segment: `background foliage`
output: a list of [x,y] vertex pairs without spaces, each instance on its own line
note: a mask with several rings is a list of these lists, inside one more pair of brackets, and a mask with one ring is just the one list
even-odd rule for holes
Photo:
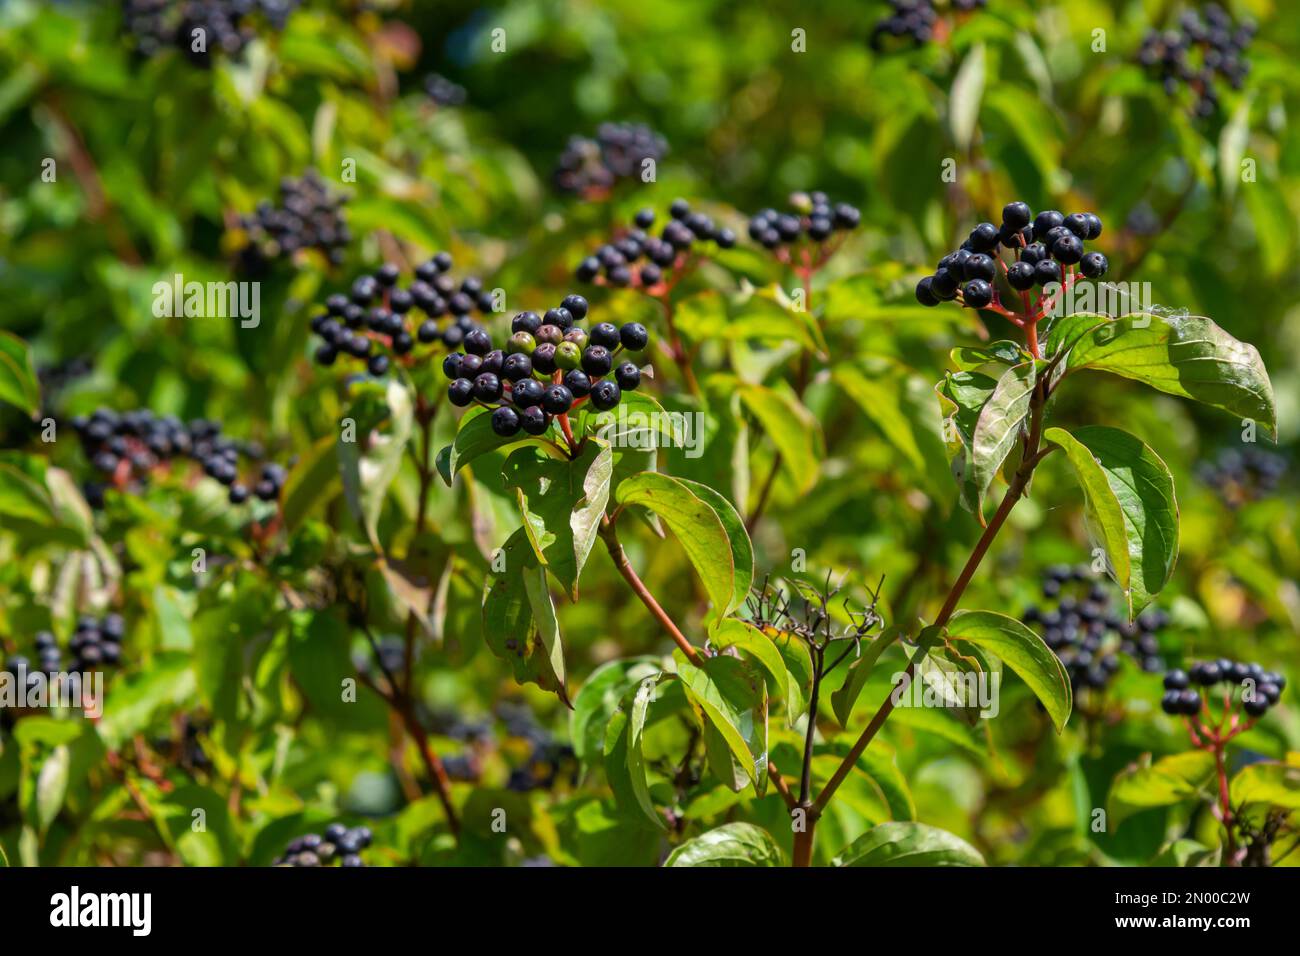
[[[794,280],[749,243],[719,256],[679,291],[679,327],[699,351],[715,440],[700,460],[665,450],[658,470],[708,484],[747,513],[779,447],[788,453],[754,537],[757,569],[787,575],[793,549],[806,552],[810,579],[845,572],[859,598],[885,577],[879,610],[892,623],[932,615],[980,530],[945,474],[932,384],[951,368],[950,348],[1016,332],[991,313],[916,306],[911,287],[971,226],[1011,201],[1100,214],[1113,275],[1150,282],[1160,308],[1206,316],[1261,351],[1278,399],[1279,453],[1293,463],[1300,395],[1297,229],[1300,26],[1285,7],[1257,0],[1233,8],[1260,21],[1248,83],[1209,121],[1196,120],[1132,61],[1143,35],[1184,8],[1177,3],[993,0],[940,45],[876,54],[866,41],[885,4],[711,2],[303,3],[284,30],[205,71],[174,55],[134,59],[114,3],[8,1],[0,11],[0,359],[0,643],[10,656],[47,626],[66,636],[78,614],[118,610],[130,624],[123,667],[109,678],[107,714],[96,725],[37,715],[0,727],[0,848],[15,863],[269,864],[290,838],[333,819],[367,820],[377,834],[369,863],[682,864],[701,848],[683,842],[723,823],[760,825],[709,837],[747,861],[789,857],[790,834],[781,800],[674,773],[679,731],[663,720],[643,740],[656,803],[675,808],[666,830],[631,824],[611,797],[600,756],[610,702],[627,669],[672,647],[602,553],[592,553],[576,604],[557,597],[570,701],[523,683],[485,645],[479,608],[492,554],[520,524],[496,455],[430,497],[427,567],[445,588],[415,665],[418,717],[434,750],[478,779],[451,784],[464,829],[454,840],[407,733],[371,691],[340,704],[338,684],[370,650],[346,609],[362,602],[381,638],[404,633],[403,595],[376,567],[327,457],[351,397],[342,374],[310,364],[312,306],[400,247],[413,260],[445,248],[517,308],[541,308],[576,288],[571,268],[635,209],[685,195],[742,232],[746,214],[812,187],[861,206],[864,224],[817,278],[813,295],[827,347],[803,400],[816,424],[787,432],[725,400],[748,382],[780,387],[790,336],[755,323],[769,287]],[[1008,680],[1000,718],[970,728],[945,714],[897,711],[823,825],[816,858],[827,863],[876,823],[916,820],[950,831],[993,864],[1144,864],[1177,850],[1175,835],[1216,845],[1215,821],[1193,801],[1132,810],[1117,826],[1112,781],[1136,761],[1182,753],[1186,734],[1159,710],[1159,678],[1127,663],[1104,696],[1079,707],[1058,737],[1024,686]],[[1242,445],[1239,420],[1118,380],[1084,373],[1057,406],[1058,423],[1116,423],[1157,449],[1174,474],[1181,515],[1181,558],[1157,604],[1171,614],[1159,651],[1171,663],[1227,654],[1296,676],[1300,559],[1294,468],[1275,493],[1238,505],[1197,476],[1197,464]],[[283,504],[290,527],[263,548],[212,481],[161,480],[90,515],[76,486],[91,473],[69,430],[43,443],[38,422],[103,406],[210,419],[296,468]],[[230,222],[310,167],[335,180],[345,159],[357,160],[346,213],[355,238],[341,267],[303,256],[263,278],[263,325],[154,317],[151,288],[158,279],[231,277]],[[1044,567],[1090,559],[1075,481],[1059,459],[1044,467],[971,587],[966,603],[1016,616],[1035,599]],[[609,119],[646,121],[672,144],[655,184],[622,187],[607,203],[558,196],[548,175],[567,138]],[[622,536],[633,566],[699,645],[707,635],[707,593],[682,548],[627,522]],[[411,549],[419,481],[412,455],[386,491],[377,535],[390,555]],[[1236,762],[1298,760],[1300,716],[1286,700],[1233,751]],[[595,316],[660,322],[632,292],[593,292]],[[467,87],[467,106],[434,109],[420,84],[434,70]],[[694,408],[670,362],[661,360],[651,391],[670,408]],[[802,737],[773,716],[770,742],[777,764],[793,773]],[[880,700],[903,656],[893,648],[862,696]],[[826,722],[827,775],[856,735]],[[200,766],[176,757],[188,721],[199,729]],[[444,406],[434,421],[434,448],[450,443],[456,420]],[[191,573],[192,548],[217,556],[203,575]],[[515,821],[504,836],[487,825],[499,806]],[[1094,833],[1090,812],[1110,805],[1111,827]],[[193,807],[207,809],[207,832],[190,832]],[[790,52],[793,28],[807,31],[807,53]],[[495,27],[506,29],[506,52],[489,49]],[[956,183],[940,178],[944,158],[956,160]],[[86,375],[50,374],[82,358]],[[41,180],[45,158],[57,161],[57,181]],[[26,362],[44,375],[36,400]]]

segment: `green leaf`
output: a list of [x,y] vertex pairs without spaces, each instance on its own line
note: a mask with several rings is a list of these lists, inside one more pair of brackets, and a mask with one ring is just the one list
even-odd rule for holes
[[1068,372],[1086,369],[1110,372],[1145,384],[1172,395],[1191,399],[1251,421],[1263,422],[1276,438],[1276,412],[1273,389],[1257,349],[1237,340],[1206,317],[1194,316],[1135,314],[1108,322],[1086,333],[1068,354]]
[[614,660],[601,665],[592,672],[574,697],[573,709],[570,715],[570,735],[577,758],[586,765],[600,753],[607,723],[630,689],[646,679],[655,677],[663,670],[658,660],[645,656],[628,659]]
[[971,438],[970,476],[977,496],[977,507],[982,505],[983,499],[994,477],[1001,469],[1019,438],[1028,415],[1035,382],[1035,366],[1032,361],[1008,369],[1002,374],[994,391],[980,411]]
[[734,575],[733,595],[725,613],[729,613],[742,606],[748,598],[754,577],[754,555],[752,543],[743,521],[734,506],[724,495],[705,484],[687,479],[675,479],[712,508],[717,515],[726,533],[732,552]]
[[857,700],[865,686],[880,655],[903,635],[899,627],[890,627],[864,646],[860,655],[848,668],[842,686],[831,694],[832,709],[841,727],[847,727]]
[[665,822],[654,806],[649,792],[642,743],[648,713],[658,685],[654,680],[645,680],[629,693],[609,722],[605,740],[605,765],[606,776],[614,793],[615,801],[620,807],[636,809],[658,829],[666,829]]
[[1231,801],[1234,806],[1244,806],[1254,804],[1264,805],[1293,811],[1300,810],[1300,766],[1270,762],[1258,762],[1244,768],[1231,780],[1230,791]]
[[[1127,570],[1127,582],[1116,575],[1116,580],[1126,589],[1130,618],[1138,614],[1169,581],[1178,555],[1179,513],[1172,475],[1162,459],[1142,441],[1120,430],[1102,426],[1089,426],[1076,429],[1072,437],[1061,429],[1047,429],[1045,439],[1061,446],[1067,453],[1085,487],[1085,497],[1089,502],[1089,528],[1098,527],[1102,536],[1098,543],[1106,547],[1112,566]],[[1122,534],[1121,542],[1112,541],[1114,534],[1112,502],[1105,502],[1093,511],[1092,498],[1105,499],[1105,489],[1097,486],[1097,472],[1101,473],[1122,518],[1119,528]]]
[[946,626],[949,638],[968,642],[997,656],[1024,681],[1042,703],[1058,732],[1062,730],[1070,714],[1072,703],[1071,684],[1061,662],[1037,634],[1016,619],[992,611],[957,611]]
[[365,530],[372,545],[377,551],[383,551],[377,536],[377,524],[389,486],[400,468],[405,447],[411,433],[413,421],[413,407],[410,390],[395,379],[388,384],[384,396],[389,427],[386,433],[375,428],[367,432],[363,416],[356,411],[352,411],[357,433],[354,441],[346,441],[342,432],[337,445],[339,462],[345,496],[356,520]]
[[736,599],[736,570],[731,541],[724,525],[714,508],[677,478],[646,472],[624,479],[618,486],[616,497],[619,504],[642,506],[660,517],[678,539],[701,579],[712,604],[715,617],[724,617]]
[[988,365],[997,365],[1014,366],[1024,362],[1030,357],[1018,343],[1008,340],[998,340],[984,347],[973,347],[965,346],[952,349],[949,356],[960,371],[973,371]]
[[915,822],[890,822],[876,825],[854,841],[833,859],[833,865],[843,867],[939,867],[944,866],[981,867],[986,864],[980,853],[962,839],[942,829]]
[[38,481],[8,462],[0,462],[0,515],[29,520],[44,526],[54,523],[53,502],[47,491]]
[[733,756],[741,763],[750,782],[761,788],[767,779],[767,704],[763,679],[754,666],[737,658],[722,656],[702,659],[701,666],[697,667],[686,660],[680,651],[674,651],[674,658],[688,697],[702,714],[703,719],[721,734]]
[[970,147],[979,116],[980,103],[983,95],[986,73],[984,44],[978,43],[972,47],[958,71],[953,83],[949,99],[949,124],[955,143],[962,152],[966,152]]
[[55,748],[43,762],[36,781],[35,798],[35,812],[37,828],[41,835],[45,833],[62,808],[67,794],[71,763],[71,751],[67,745],[60,745]]
[[305,518],[316,505],[329,500],[341,488],[337,441],[333,436],[326,436],[318,441],[302,455],[287,477],[281,497],[281,510],[285,527],[291,533],[297,529]]
[[1193,750],[1166,757],[1152,763],[1149,754],[1117,775],[1111,785],[1108,798],[1108,815],[1116,828],[1129,816],[1138,811],[1181,803],[1192,798],[1209,784],[1215,772],[1213,756],[1205,751]]
[[739,822],[725,824],[683,843],[672,852],[664,863],[665,867],[777,867],[785,865],[784,854],[770,834],[754,824]]
[[997,388],[997,380],[980,372],[959,372],[948,374],[935,388],[945,415],[943,432],[953,477],[957,484],[961,505],[982,519],[982,493],[976,486],[972,457],[974,432],[982,410]]
[[774,641],[762,631],[747,622],[734,619],[727,619],[715,623],[710,629],[710,643],[719,650],[734,647],[760,667],[769,676],[768,687],[786,702],[787,721],[792,728],[804,711],[804,698],[798,677],[790,673]]
[[782,466],[788,473],[800,494],[809,491],[816,482],[822,447],[820,426],[812,413],[791,394],[763,386],[743,383],[737,386],[741,401],[757,421],[782,456]]
[[524,526],[539,562],[555,576],[572,598],[576,601],[578,579],[595,542],[608,500],[613,469],[613,454],[609,445],[600,439],[590,438],[577,459],[563,460],[540,459],[531,448],[516,450],[506,461],[502,476],[506,487],[513,489],[524,516]]
[[1127,594],[1131,578],[1131,562],[1124,514],[1105,471],[1088,448],[1062,428],[1048,428],[1044,434],[1044,439],[1064,450],[1075,471],[1084,494],[1085,505],[1084,512],[1086,529],[1093,544],[1103,548],[1108,558],[1107,571]]
[[436,468],[446,484],[450,486],[455,475],[463,468],[484,455],[507,446],[523,445],[541,448],[553,457],[561,458],[565,455],[554,442],[542,436],[532,437],[502,437],[492,430],[490,420],[490,410],[476,407],[470,410],[463,416],[452,444],[441,449],[436,458]]
[[38,381],[27,344],[11,333],[0,330],[0,403],[9,403],[33,417],[40,412],[40,391]]
[[515,679],[520,683],[535,683],[543,689],[555,692],[569,706],[564,683],[564,667],[558,627],[545,583],[545,571],[538,562],[523,528],[513,533],[501,550],[505,569],[491,577],[482,610],[484,639],[494,654],[511,665]]

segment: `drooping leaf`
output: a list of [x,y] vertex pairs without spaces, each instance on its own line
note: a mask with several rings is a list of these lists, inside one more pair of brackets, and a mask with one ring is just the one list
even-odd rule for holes
[[734,647],[760,667],[769,678],[768,687],[785,701],[788,721],[791,727],[803,712],[804,702],[802,689],[797,678],[790,673],[774,641],[760,630],[749,623],[734,619],[727,619],[715,623],[710,629],[710,642],[715,648],[722,649]]
[[1257,349],[1234,338],[1208,318],[1199,316],[1139,314],[1126,316],[1104,324],[1083,335],[1068,354],[1068,372],[1086,369],[1106,371],[1143,383],[1164,392],[1218,408],[1245,419],[1262,422],[1276,438],[1276,410],[1272,386]]
[[[1170,579],[1178,555],[1179,513],[1172,476],[1164,462],[1142,441],[1120,430],[1102,426],[1089,426],[1075,429],[1072,436],[1061,429],[1047,429],[1044,438],[1064,448],[1084,487],[1090,532],[1096,528],[1096,543],[1106,548],[1117,582],[1126,590],[1130,618],[1142,610]],[[1121,514],[1119,528],[1123,538],[1115,542],[1114,510]],[[1105,489],[1098,484],[1098,472],[1105,482]],[[1112,500],[1106,501],[1106,488]]]
[[688,662],[680,651],[674,651],[674,658],[688,697],[699,710],[703,719],[714,727],[723,737],[732,755],[743,765],[749,781],[761,789],[767,779],[767,703],[763,678],[755,666],[737,658],[722,656],[702,659],[699,667]]
[[564,703],[569,704],[564,683],[563,655],[558,626],[545,582],[545,570],[539,564],[522,527],[510,536],[494,563],[504,568],[491,576],[482,611],[484,639],[493,653],[511,665],[515,679],[521,683],[535,683],[543,689],[556,692]]
[[1070,681],[1059,659],[1035,632],[1016,619],[992,611],[957,611],[946,626],[949,638],[965,641],[996,656],[1022,679],[1043,705],[1058,731],[1062,731],[1072,709],[1072,693]]
[[678,846],[665,861],[665,867],[777,867],[785,865],[784,854],[768,832],[751,823],[734,822],[715,828]]
[[752,542],[739,514],[727,498],[712,488],[700,482],[679,478],[677,480],[712,508],[717,515],[726,533],[732,552],[734,573],[733,596],[724,613],[729,613],[742,606],[749,596],[754,577],[754,556]]
[[384,403],[387,407],[386,430],[375,428],[366,432],[366,423],[358,413],[355,440],[348,440],[347,432],[342,432],[337,445],[338,457],[345,496],[356,520],[363,527],[376,550],[382,550],[377,538],[377,524],[389,486],[400,468],[403,454],[412,429],[413,407],[409,388],[395,380],[388,384],[384,394]]
[[570,735],[577,758],[584,763],[590,762],[600,752],[607,722],[630,689],[645,680],[655,677],[663,670],[658,660],[648,657],[636,657],[610,661],[597,668],[588,677],[575,696],[570,717]]
[[299,527],[304,519],[316,505],[328,501],[341,488],[337,441],[331,435],[316,442],[308,451],[303,454],[286,479],[281,497],[281,511],[285,527],[291,533]]
[[949,374],[935,387],[944,411],[943,434],[953,477],[957,484],[961,505],[982,519],[982,494],[976,486],[972,457],[974,432],[982,409],[997,388],[997,380],[980,372],[958,372]]
[[1234,776],[1230,785],[1231,802],[1234,806],[1263,805],[1293,811],[1300,810],[1300,765],[1269,762],[1258,762],[1245,767]]
[[1174,805],[1189,800],[1210,783],[1215,771],[1213,756],[1205,751],[1193,750],[1162,758],[1153,763],[1148,755],[1141,761],[1128,767],[1115,777],[1108,796],[1108,812],[1111,824],[1116,827],[1135,812],[1149,808]]
[[1008,369],[1002,374],[994,391],[979,412],[971,439],[971,479],[980,505],[994,477],[1000,470],[1019,439],[1028,417],[1035,383],[1035,366],[1031,361]]
[[629,692],[617,711],[612,715],[605,735],[604,764],[607,778],[619,807],[639,811],[633,818],[649,820],[658,829],[666,829],[663,818],[656,809],[650,795],[642,744],[648,714],[657,684],[655,680],[646,679]]
[[0,402],[13,405],[29,415],[35,416],[40,410],[40,392],[39,383],[27,344],[11,333],[0,330]]
[[850,664],[841,687],[831,694],[832,709],[837,720],[842,727],[847,727],[857,700],[865,686],[881,654],[902,636],[902,630],[896,627],[888,627],[874,639],[864,644],[860,656]]
[[623,480],[618,486],[616,497],[619,504],[643,506],[661,518],[677,538],[697,572],[713,605],[714,616],[721,617],[727,613],[736,597],[736,571],[731,540],[722,521],[713,507],[677,478],[647,472]]
[[842,851],[833,860],[834,866],[863,867],[929,867],[944,866],[981,867],[986,865],[982,855],[966,842],[948,831],[917,822],[890,822],[874,826]]
[[613,469],[613,456],[610,445],[593,437],[586,443],[579,457],[569,460],[540,459],[532,448],[518,449],[506,460],[503,476],[506,486],[514,491],[524,515],[524,526],[538,559],[576,601],[578,579],[595,542],[608,500]]

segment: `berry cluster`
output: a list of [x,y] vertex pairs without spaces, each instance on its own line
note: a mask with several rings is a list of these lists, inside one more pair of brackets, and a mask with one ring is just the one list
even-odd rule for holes
[[[324,342],[315,350],[315,360],[323,366],[332,366],[340,354],[364,360],[371,376],[387,375],[393,358],[403,360],[415,350],[417,342],[425,346],[437,342],[451,349],[459,346],[472,334],[484,332],[481,325],[471,317],[475,311],[486,314],[493,310],[494,298],[478,277],[467,277],[458,283],[450,274],[452,257],[443,251],[415,268],[415,279],[406,287],[399,286],[400,268],[391,262],[354,281],[348,294],[333,294],[325,302],[326,311],[311,319],[311,328]],[[412,332],[407,320],[414,308],[426,316]],[[438,320],[444,316],[450,317],[441,327]]]
[[1200,715],[1204,705],[1201,692],[1194,689],[1193,684],[1208,690],[1219,684],[1226,684],[1224,703],[1226,711],[1232,708],[1234,688],[1241,688],[1240,703],[1246,714],[1253,718],[1263,716],[1269,708],[1278,703],[1286,684],[1285,675],[1267,671],[1258,663],[1245,663],[1223,658],[1214,661],[1197,662],[1186,671],[1174,669],[1166,673],[1164,679],[1165,692],[1160,705],[1166,714],[1193,716]]
[[431,73],[424,78],[423,87],[426,94],[435,105],[442,107],[456,107],[464,105],[467,99],[467,92],[464,87],[436,73]]
[[120,615],[111,613],[100,619],[85,615],[79,618],[74,634],[67,644],[71,657],[67,662],[55,635],[49,631],[38,631],[33,642],[37,660],[34,664],[25,656],[18,655],[8,658],[2,670],[30,687],[42,679],[40,674],[51,680],[63,676],[75,679],[75,675],[117,665],[122,657],[121,643],[125,635],[125,623]]
[[1245,53],[1254,36],[1256,28],[1252,22],[1235,25],[1230,16],[1220,5],[1211,3],[1204,8],[1204,19],[1193,9],[1182,14],[1177,28],[1163,31],[1154,30],[1146,34],[1138,54],[1138,62],[1159,79],[1168,95],[1175,96],[1181,84],[1190,87],[1195,97],[1194,113],[1201,118],[1209,118],[1219,110],[1219,99],[1215,84],[1217,77],[1225,79],[1233,89],[1241,89],[1250,68]]
[[765,248],[786,256],[803,241],[805,251],[815,246],[823,260],[828,254],[824,245],[837,232],[842,233],[857,228],[861,218],[859,209],[845,202],[832,203],[825,192],[815,191],[810,193],[799,192],[792,194],[789,201],[792,211],[783,213],[771,208],[761,210],[750,218],[747,229],[750,238]]
[[495,713],[504,730],[498,737],[490,720],[467,720],[454,713],[435,714],[430,717],[431,729],[442,736],[467,742],[471,747],[464,753],[443,757],[444,769],[452,780],[475,783],[481,780],[481,753],[497,749],[515,756],[522,751],[522,762],[514,761],[506,783],[507,789],[519,792],[551,789],[560,783],[575,784],[579,769],[573,748],[539,724],[526,704],[503,701],[496,708]]
[[509,438],[522,430],[530,435],[541,435],[549,429],[553,416],[563,416],[587,399],[599,412],[611,409],[621,401],[623,392],[638,388],[642,372],[632,360],[615,364],[621,351],[640,352],[648,345],[648,333],[643,325],[631,321],[620,328],[610,323],[596,323],[588,331],[575,325],[589,314],[587,299],[573,293],[543,316],[531,311],[520,312],[512,319],[511,334],[506,350],[492,348],[491,336],[482,328],[464,336],[464,351],[447,355],[442,368],[450,380],[449,401],[461,408],[475,402],[492,408],[491,425],[496,434]]
[[254,21],[260,19],[269,28],[278,31],[283,29],[298,0],[123,0],[123,20],[138,55],[151,57],[169,48],[179,49],[195,66],[211,66],[213,54],[219,51],[231,57],[239,57],[256,35]]
[[60,391],[91,373],[93,366],[91,358],[84,356],[76,356],[66,360],[37,368],[37,374],[43,395]]
[[579,136],[571,137],[559,158],[553,176],[556,187],[566,193],[593,196],[608,192],[620,180],[638,177],[647,158],[658,162],[668,151],[667,141],[659,134],[643,124],[610,122],[599,125],[595,140]]
[[603,245],[591,256],[584,259],[576,269],[575,276],[579,281],[656,291],[669,280],[671,273],[683,267],[698,241],[711,241],[721,249],[731,249],[737,239],[733,230],[717,226],[707,214],[692,210],[687,200],[678,198],[670,205],[670,218],[657,236],[649,234],[657,219],[654,210],[645,207],[635,214],[634,227]]
[[[264,501],[276,501],[287,475],[284,466],[269,462],[262,463],[256,476],[240,480],[240,456],[256,461],[262,458],[261,449],[254,445],[242,444],[222,435],[218,423],[198,419],[187,424],[173,417],[157,417],[148,408],[119,413],[100,407],[92,415],[75,417],[71,424],[81,443],[83,451],[94,467],[119,488],[133,482],[144,482],[155,468],[166,465],[176,458],[186,457],[201,464],[205,473],[227,487],[231,504],[242,504],[253,494]],[[102,492],[87,496],[102,501]]]
[[[1034,215],[1027,203],[1016,201],[1004,206],[1001,228],[987,221],[976,226],[957,250],[941,258],[934,274],[921,279],[916,288],[916,298],[925,307],[955,299],[964,307],[981,308],[991,306],[1002,312],[999,282],[1024,296],[1027,318],[1034,321],[1042,316],[1044,304],[1041,295],[1034,313],[1029,313],[1028,290],[1051,283],[1071,284],[1076,266],[1081,275],[1094,279],[1105,275],[1109,264],[1103,253],[1085,251],[1084,242],[1098,238],[1102,231],[1102,222],[1094,213],[1073,213],[1068,216],[1052,209]],[[999,246],[1012,252],[1013,260],[1008,264],[999,252]]]
[[1272,494],[1277,488],[1287,468],[1287,459],[1281,455],[1252,446],[1239,450],[1230,448],[1222,450],[1213,461],[1202,461],[1197,464],[1194,472],[1200,481],[1216,490],[1227,505],[1235,508]]
[[[918,47],[922,46],[934,38],[940,15],[934,0],[889,0],[891,13],[877,22],[872,32],[870,42],[871,48],[878,51],[885,48],[887,43],[896,45],[901,41]],[[952,12],[965,13],[985,7],[988,0],[950,0]]]
[[259,203],[254,212],[240,218],[240,226],[247,240],[241,251],[241,267],[250,272],[258,272],[274,260],[291,257],[301,249],[318,249],[332,265],[342,264],[352,237],[344,215],[345,195],[332,193],[319,173],[309,168],[300,179],[285,178],[279,185],[280,198],[278,207],[269,201]]
[[1065,667],[1076,692],[1082,688],[1103,689],[1120,667],[1119,654],[1132,657],[1145,672],[1159,672],[1165,665],[1159,654],[1158,631],[1169,622],[1166,613],[1155,608],[1146,610],[1131,624],[1114,605],[1110,590],[1092,576],[1086,567],[1059,566],[1047,569],[1042,580],[1043,597],[1055,600],[1055,606],[1045,609],[1030,605],[1022,614],[1023,624],[1038,628],[1044,641]]
[[362,867],[366,865],[359,854],[371,844],[372,834],[369,828],[361,826],[350,829],[338,822],[327,826],[322,834],[309,834],[292,840],[287,846],[284,854],[272,862],[274,866],[313,867],[327,865],[337,859],[341,867]]

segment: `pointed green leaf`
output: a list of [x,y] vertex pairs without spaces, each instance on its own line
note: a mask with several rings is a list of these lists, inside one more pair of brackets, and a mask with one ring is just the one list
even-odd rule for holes
[[1072,693],[1070,681],[1061,662],[1037,634],[1015,618],[989,611],[957,611],[947,625],[948,638],[966,641],[996,656],[1020,677],[1042,703],[1058,732],[1064,728],[1072,707]]
[[738,822],[723,825],[685,842],[674,850],[663,864],[667,867],[779,867],[785,865],[784,854],[769,833],[754,824]]
[[615,495],[620,504],[642,506],[661,518],[677,538],[697,572],[713,605],[714,616],[723,617],[736,595],[736,571],[732,545],[723,522],[710,504],[698,496],[683,482],[672,477],[647,472],[622,480]]
[[1068,371],[1087,369],[1106,371],[1146,384],[1168,394],[1188,398],[1243,418],[1263,423],[1276,438],[1276,410],[1272,386],[1257,349],[1234,338],[1208,318],[1198,316],[1135,314],[1108,322],[1084,334],[1068,355]]
[[832,710],[841,727],[847,727],[857,700],[865,686],[879,657],[885,650],[902,636],[902,630],[896,627],[889,627],[873,640],[865,644],[859,657],[851,664],[840,688],[831,694]]
[[915,822],[892,822],[875,825],[833,859],[834,866],[849,867],[927,867],[944,866],[981,867],[986,864],[980,853],[962,839],[942,829]]
[[[1045,438],[1067,449],[1072,464],[1078,455],[1089,454],[1104,476],[1123,517],[1124,544],[1129,564],[1128,599],[1130,619],[1140,612],[1167,583],[1173,572],[1178,553],[1179,513],[1172,474],[1156,453],[1137,438],[1120,430],[1102,426],[1086,426],[1074,430],[1073,438],[1086,452],[1068,449],[1059,429],[1048,429]],[[1107,539],[1105,544],[1109,556],[1111,544]]]

